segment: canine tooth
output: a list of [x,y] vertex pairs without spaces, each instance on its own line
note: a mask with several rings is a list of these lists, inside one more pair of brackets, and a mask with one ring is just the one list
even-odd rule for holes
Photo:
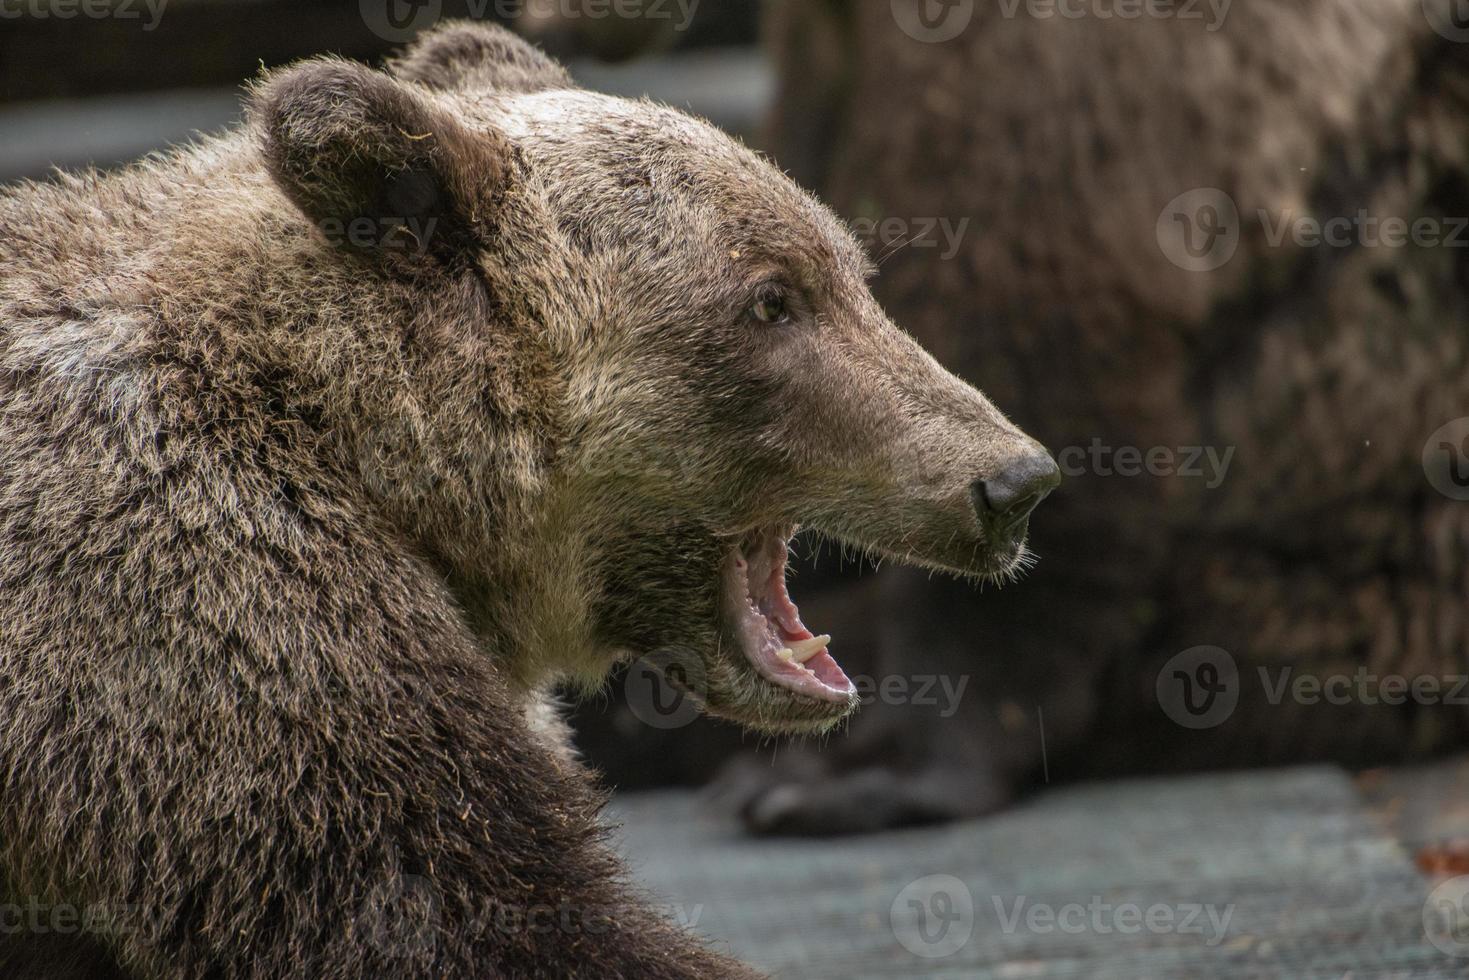
[[780,659],[790,662],[794,662],[795,654],[791,648],[782,648],[777,654]]
[[[820,652],[826,649],[831,641],[831,635],[822,635],[793,643],[788,649],[795,661],[804,664]],[[782,657],[788,651],[782,650]]]

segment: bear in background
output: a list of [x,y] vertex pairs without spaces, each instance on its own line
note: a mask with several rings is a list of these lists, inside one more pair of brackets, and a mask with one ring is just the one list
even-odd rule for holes
[[670,109],[577,91],[560,67],[499,28],[449,24],[381,71],[327,57],[272,73],[256,85],[246,126],[111,175],[92,173],[0,191],[0,901],[88,925],[78,937],[27,929],[0,937],[0,976],[20,978],[743,977],[751,973],[668,923],[628,887],[597,818],[602,796],[571,752],[546,690],[557,683],[591,688],[620,658],[659,656],[709,712],[763,732],[824,732],[851,714],[855,688],[793,604],[785,584],[787,542],[802,522],[858,547],[979,579],[1009,576],[1024,560],[1028,513],[1057,483],[1056,464],[979,393],[946,372],[883,315],[865,287],[866,259],[840,222],[766,162],[708,126]]
[[1032,16],[1027,5],[902,2],[770,4],[767,32],[781,79],[769,145],[777,160],[864,232],[881,267],[875,293],[945,363],[988,392],[1055,453],[1068,478],[1032,541],[1042,562],[1015,585],[986,593],[894,569],[809,599],[841,606],[842,634],[874,639],[841,655],[854,675],[968,678],[958,713],[878,701],[858,714],[847,737],[739,761],[719,789],[757,831],[823,834],[982,814],[1045,782],[1127,772],[1325,760],[1369,766],[1465,745],[1469,628],[1469,480],[1469,182],[1469,49],[1444,5],[1408,0],[1236,0],[1218,22],[1202,3],[1191,17]]

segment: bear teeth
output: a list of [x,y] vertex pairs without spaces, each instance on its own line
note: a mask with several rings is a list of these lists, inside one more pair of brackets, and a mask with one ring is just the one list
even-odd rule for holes
[[781,659],[801,664],[805,663],[821,652],[825,650],[831,641],[831,635],[821,635],[804,640],[793,642],[790,646],[778,651]]

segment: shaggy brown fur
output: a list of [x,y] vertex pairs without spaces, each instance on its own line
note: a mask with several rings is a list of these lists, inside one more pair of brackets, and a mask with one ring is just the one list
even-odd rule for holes
[[[737,795],[756,828],[824,832],[986,812],[1042,773],[1042,720],[1052,780],[1097,771],[1311,759],[1372,763],[1464,744],[1469,713],[1460,705],[1271,705],[1258,669],[1322,677],[1356,674],[1449,677],[1469,673],[1469,509],[1431,488],[1419,457],[1438,426],[1469,413],[1469,252],[1463,248],[1301,247],[1270,244],[1266,224],[1289,215],[1468,218],[1466,48],[1437,36],[1417,0],[1236,0],[1218,32],[1201,20],[1004,15],[997,4],[978,3],[967,29],[946,43],[919,43],[900,30],[887,3],[770,5],[782,82],[773,151],[850,218],[942,216],[971,223],[957,257],[941,262],[935,250],[900,249],[883,263],[878,295],[941,360],[990,392],[1050,448],[1211,446],[1236,452],[1225,480],[1087,475],[1070,478],[1033,542],[1044,562],[1002,601],[894,574],[887,603],[853,604],[840,633],[885,637],[875,663],[843,658],[875,673],[971,675],[964,712],[945,721],[914,705],[869,708],[819,759],[790,752],[742,780]],[[1200,643],[1229,650],[1244,679],[1239,709],[1218,729],[1189,732],[1164,717],[1153,692],[1161,663]],[[1154,228],[1167,202],[1194,187],[1227,191],[1244,217],[1239,253],[1217,272],[1185,272],[1163,254]]]
[[[0,937],[4,977],[129,976],[136,978],[722,977],[748,974],[669,925],[625,886],[597,822],[598,794],[557,741],[537,692],[558,679],[594,683],[618,658],[666,648],[689,652],[708,678],[700,692],[710,710],[769,731],[822,730],[846,716],[855,700],[818,701],[757,676],[722,610],[725,571],[749,531],[807,521],[858,545],[971,575],[1003,574],[1022,558],[1023,525],[986,523],[975,489],[1045,457],[980,395],[944,372],[881,314],[864,287],[861,252],[827,212],[755,155],[675,111],[570,90],[563,70],[497,29],[451,25],[431,35],[385,73],[326,58],[263,79],[245,128],[116,175],[67,176],[0,195],[0,906],[41,917]],[[756,322],[775,296],[790,313],[783,322]]]

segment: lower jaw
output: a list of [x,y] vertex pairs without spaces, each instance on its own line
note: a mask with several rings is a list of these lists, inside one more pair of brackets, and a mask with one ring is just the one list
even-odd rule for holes
[[855,693],[843,704],[802,697],[775,685],[743,665],[726,662],[722,671],[710,678],[703,709],[710,715],[767,735],[810,735],[828,732],[848,719],[860,705],[860,697]]
[[764,692],[740,700],[757,702],[761,715],[783,708],[782,713],[812,724],[832,724],[846,716],[856,704],[856,689],[826,647],[829,637],[817,637],[805,625],[785,586],[786,560],[793,526],[760,529],[731,545],[722,574],[725,625],[724,636],[731,660],[739,664],[751,682]]

